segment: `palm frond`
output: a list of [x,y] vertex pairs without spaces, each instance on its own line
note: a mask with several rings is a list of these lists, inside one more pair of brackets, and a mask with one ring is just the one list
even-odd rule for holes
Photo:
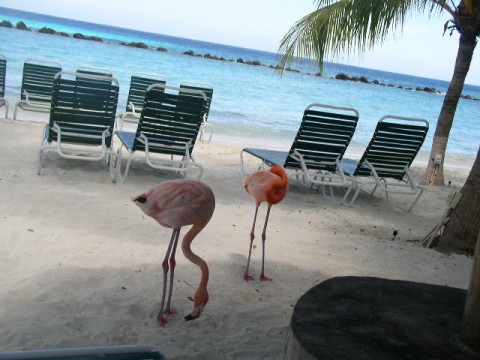
[[362,53],[384,41],[390,33],[403,27],[407,14],[412,12],[429,13],[438,12],[448,6],[444,0],[315,0],[318,9],[307,15],[293,25],[281,41],[278,52],[281,57],[277,68],[281,71],[295,59],[301,63],[303,58],[315,59],[321,72],[323,71],[323,63],[326,55],[335,56],[341,54]]

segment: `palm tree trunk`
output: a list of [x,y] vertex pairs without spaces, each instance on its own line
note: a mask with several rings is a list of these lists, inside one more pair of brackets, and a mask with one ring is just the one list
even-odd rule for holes
[[[432,144],[431,152],[423,182],[422,184],[444,186],[444,181],[443,166],[450,130],[452,126],[455,113],[472,59],[476,44],[476,36],[473,34],[462,34],[460,35],[459,46],[453,76],[447,91],[439,116]],[[441,159],[440,164],[435,164],[435,157],[440,155]]]
[[471,348],[478,353],[480,353],[480,234],[479,232],[475,252],[475,257],[471,276],[467,296],[467,298],[464,310],[461,333],[461,339]]
[[449,253],[453,252],[460,253],[473,254],[480,229],[480,148],[479,148],[475,162],[465,183],[461,190],[462,196],[457,206],[451,214],[449,220],[444,229],[443,233],[435,247],[439,251]]

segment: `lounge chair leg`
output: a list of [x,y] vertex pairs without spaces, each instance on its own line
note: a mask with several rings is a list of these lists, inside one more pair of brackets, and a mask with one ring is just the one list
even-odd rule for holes
[[109,168],[109,172],[113,183],[116,183],[119,176],[119,172],[120,168],[117,166],[117,162],[119,161],[118,155],[115,153],[111,153],[107,156],[109,156],[108,166]]
[[16,120],[17,119],[17,115],[18,103],[17,103],[14,108],[13,120]]
[[41,174],[42,164],[43,166],[42,161],[42,156],[43,150],[44,149],[40,150],[39,155],[39,164],[38,168],[37,175],[40,175]]
[[410,212],[416,204],[419,199],[423,193],[424,192],[424,188],[423,187],[419,187],[420,190],[418,194],[411,205],[408,210],[408,212]]

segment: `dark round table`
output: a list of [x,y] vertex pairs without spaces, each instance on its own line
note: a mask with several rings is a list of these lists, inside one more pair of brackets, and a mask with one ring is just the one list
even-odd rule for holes
[[468,351],[459,340],[459,335],[467,291],[463,289],[413,282],[370,277],[349,277],[330,278],[312,288],[299,299],[295,306],[286,342],[284,359],[353,359],[357,360],[388,359],[442,359],[449,360],[479,359],[478,355]]

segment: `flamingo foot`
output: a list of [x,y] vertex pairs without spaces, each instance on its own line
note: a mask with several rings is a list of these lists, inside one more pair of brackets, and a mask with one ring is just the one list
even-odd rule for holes
[[167,315],[177,315],[178,313],[178,311],[173,308],[169,307],[171,308],[167,308],[164,313]]
[[247,274],[249,273],[245,273],[243,276],[243,279],[248,282],[249,281],[253,281],[254,279],[254,277],[250,275]]
[[164,325],[168,324],[168,320],[164,317],[162,313],[159,313],[157,316],[157,321],[160,326],[166,326]]
[[268,277],[263,274],[261,274],[259,280],[262,281],[267,281],[272,282],[273,280],[272,278]]

